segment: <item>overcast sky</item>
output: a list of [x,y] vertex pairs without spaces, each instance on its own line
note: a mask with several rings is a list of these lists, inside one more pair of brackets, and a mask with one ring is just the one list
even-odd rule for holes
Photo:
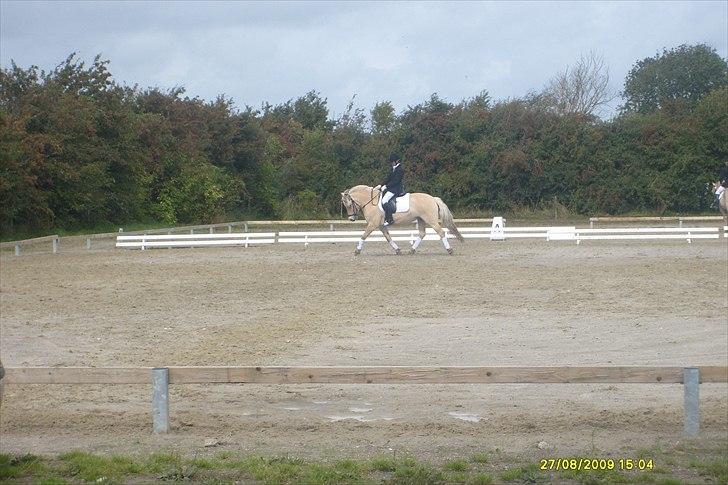
[[110,70],[118,82],[130,85],[186,88],[188,95],[211,100],[221,93],[233,99],[238,107],[260,107],[263,102],[278,104],[315,90],[328,100],[331,118],[339,117],[354,94],[356,105],[369,110],[377,101],[391,101],[398,112],[427,100],[433,92],[453,103],[487,90],[494,99],[517,97],[542,89],[548,79],[592,50],[603,55],[609,67],[613,91],[619,92],[628,71],[636,61],[681,44],[708,43],[724,58],[728,57],[728,4],[725,0],[700,2],[380,2],[121,2],[41,2],[0,0],[0,64],[7,68],[12,60],[22,67],[33,65],[50,70],[75,51],[88,62],[98,53],[111,61]]

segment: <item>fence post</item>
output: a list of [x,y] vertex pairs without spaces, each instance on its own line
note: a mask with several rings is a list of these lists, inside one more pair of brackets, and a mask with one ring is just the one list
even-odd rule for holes
[[169,394],[168,390],[169,380],[169,372],[168,368],[154,368],[152,371],[152,394],[153,432],[157,434],[162,433],[167,433],[169,430]]
[[91,249],[91,238],[89,237],[90,238],[86,238],[86,249],[89,250]]
[[210,226],[209,229],[209,233],[212,234],[214,233],[214,230],[212,226]]
[[687,436],[697,436],[699,432],[699,423],[700,419],[699,406],[699,382],[700,380],[699,369],[695,367],[686,367],[683,374],[684,394],[684,434]]
[[15,247],[15,256],[20,256],[21,252],[21,248],[20,244],[16,244]]
[[52,247],[53,253],[57,253],[59,250],[59,238],[54,238],[52,241]]

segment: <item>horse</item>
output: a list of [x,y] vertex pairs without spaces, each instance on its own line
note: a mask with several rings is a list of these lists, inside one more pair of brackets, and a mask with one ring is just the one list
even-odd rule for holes
[[[728,188],[721,193],[718,202],[719,209],[725,220],[725,224],[728,225],[728,196],[725,194],[728,194]],[[713,182],[713,194],[717,190],[720,185],[720,182]]]
[[[397,212],[393,214],[394,224],[402,224],[418,220],[419,235],[412,244],[410,253],[414,255],[426,232],[426,225],[432,227],[438,234],[446,251],[452,256],[453,251],[448,241],[443,226],[447,229],[461,241],[465,241],[454,223],[452,213],[442,199],[423,193],[411,193],[409,210],[405,212]],[[394,250],[397,255],[402,253],[396,242],[392,240],[387,227],[383,225],[385,215],[378,205],[382,194],[380,189],[364,185],[357,185],[341,193],[341,202],[346,209],[349,220],[355,221],[360,213],[367,222],[367,226],[353,254],[358,255],[362,252],[365,240],[374,230],[379,229]]]

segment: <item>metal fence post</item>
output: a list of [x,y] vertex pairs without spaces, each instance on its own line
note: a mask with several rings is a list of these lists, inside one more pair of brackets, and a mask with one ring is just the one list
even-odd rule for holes
[[152,395],[153,429],[154,433],[167,433],[169,430],[169,394],[168,390],[169,378],[169,372],[168,368],[154,368],[152,371]]
[[20,256],[21,252],[21,248],[20,244],[16,244],[15,247],[15,256]]
[[89,250],[91,249],[91,238],[86,238],[86,249]]
[[59,240],[58,238],[54,238],[52,241],[52,247],[53,253],[57,253],[59,250]]
[[700,413],[699,412],[699,382],[700,380],[699,369],[695,367],[686,367],[684,370],[683,380],[684,388],[684,434],[687,436],[697,436],[699,432]]

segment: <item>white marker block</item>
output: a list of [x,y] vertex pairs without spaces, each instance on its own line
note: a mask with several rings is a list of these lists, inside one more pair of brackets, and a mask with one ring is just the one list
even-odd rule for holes
[[493,217],[490,238],[492,240],[505,240],[504,226],[505,222],[502,216]]

